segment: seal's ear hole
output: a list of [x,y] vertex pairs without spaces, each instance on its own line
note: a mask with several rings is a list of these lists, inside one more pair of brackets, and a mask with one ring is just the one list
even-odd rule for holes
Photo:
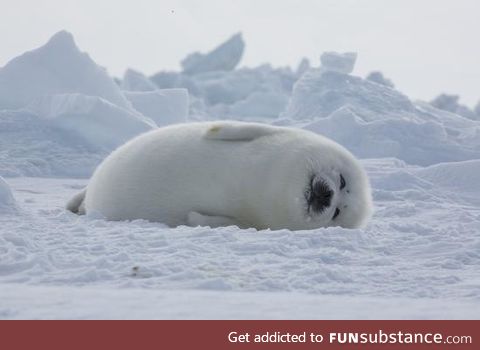
[[252,123],[238,123],[227,122],[223,123],[217,123],[208,128],[204,136],[206,139],[226,141],[239,141],[248,142],[264,136],[275,134],[281,132],[281,128]]

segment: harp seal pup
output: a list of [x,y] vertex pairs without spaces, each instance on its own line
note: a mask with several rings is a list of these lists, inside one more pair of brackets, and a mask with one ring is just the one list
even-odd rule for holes
[[142,219],[164,223],[172,227],[182,225],[215,227],[233,225],[243,228],[300,230],[332,226],[355,228],[364,226],[372,212],[371,190],[366,173],[354,156],[343,147],[331,140],[306,130],[253,123],[221,121],[217,122],[187,123],[160,128],[136,137],[114,151],[98,166],[85,190],[73,197],[66,206],[70,211],[80,214],[98,213],[108,220],[125,220]]

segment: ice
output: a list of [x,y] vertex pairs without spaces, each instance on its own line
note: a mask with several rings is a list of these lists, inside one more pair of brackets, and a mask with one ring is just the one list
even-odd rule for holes
[[392,88],[394,88],[394,85],[392,81],[384,77],[384,75],[379,71],[374,71],[370,73],[369,74],[366,78],[367,80],[372,81],[379,84]]
[[479,119],[474,111],[471,110],[466,106],[459,104],[458,101],[460,97],[457,95],[441,94],[429,103],[433,106],[439,109],[454,113],[470,119]]
[[289,103],[281,117],[296,119],[324,118],[343,106],[349,106],[365,120],[383,119],[394,116],[414,112],[414,107],[408,97],[393,89],[358,77],[332,70],[325,70],[321,67],[316,69],[310,69],[295,83]]
[[163,126],[176,123],[184,122],[187,120],[189,111],[189,98],[187,89],[177,88],[175,89],[166,89],[144,92],[125,92],[125,95],[130,101],[136,110],[140,112],[147,117],[151,118],[158,126]]
[[148,78],[142,73],[128,68],[124,75],[123,79],[121,83],[121,88],[126,91],[152,91],[157,89],[156,85]]
[[323,71],[331,71],[340,73],[345,74],[349,74],[353,71],[355,63],[357,57],[357,53],[353,52],[340,53],[334,52],[324,52],[320,58],[321,63],[321,67]]
[[204,100],[207,108],[207,112],[215,116],[223,118],[241,118],[250,117],[267,118],[278,117],[279,113],[285,108],[293,85],[296,79],[295,74],[290,69],[274,68],[269,65],[264,65],[254,68],[244,68],[229,72],[216,72],[201,74],[195,76],[195,84],[201,92],[200,95]]
[[[441,162],[465,160],[480,157],[480,146],[472,147],[474,141],[462,140],[468,144],[463,148],[459,146],[461,141],[457,136],[447,134],[456,129],[458,133],[464,128],[468,128],[468,124],[456,126],[452,125],[448,130],[443,124],[433,120],[418,121],[411,119],[403,119],[397,118],[366,121],[349,107],[344,107],[324,118],[320,118],[315,121],[305,124],[305,128],[331,138],[345,146],[359,157],[368,158],[394,157],[416,165],[429,165]],[[478,125],[469,125],[478,131],[480,130]]]
[[[383,75],[375,73],[365,79],[352,75],[355,55],[324,53],[321,68],[312,68],[306,59],[297,68],[262,66],[235,68],[244,46],[240,36],[210,53],[191,56],[186,65],[194,71],[182,72],[162,71],[149,78],[133,70],[127,71],[119,87],[109,75],[76,47],[70,34],[61,31],[45,46],[14,59],[0,70],[0,177],[0,216],[0,318],[300,318],[421,318],[478,318],[480,287],[480,185],[480,121],[466,118],[457,97],[437,100],[437,108],[426,102],[413,100],[396,90]],[[336,227],[306,231],[242,230],[236,227],[167,227],[163,224],[143,221],[107,222],[99,213],[80,217],[64,210],[66,201],[86,186],[93,170],[115,147],[138,134],[156,127],[189,120],[202,121],[218,119],[240,119],[308,129],[336,140],[360,158],[371,180],[375,209],[372,220],[365,229],[349,230]],[[480,104],[473,113],[480,116]]]
[[98,148],[112,149],[139,134],[150,130],[157,126],[153,121],[139,113],[132,110],[126,110],[100,97],[94,96],[89,96],[77,93],[62,94],[50,95],[39,98],[28,105],[25,110],[49,121],[52,126],[77,134],[86,140],[89,144]]
[[10,187],[6,181],[0,176],[0,214],[6,210],[10,210],[15,207],[15,201],[11,190]]
[[[420,102],[414,102],[388,84],[375,82],[371,79],[366,79],[335,71],[328,71],[321,68],[309,70],[295,83],[290,101],[281,116],[290,125],[302,122],[304,127],[332,138],[348,148],[359,157],[375,158],[382,157],[394,157],[416,165],[431,165],[439,162],[460,161],[478,158],[480,154],[480,143],[478,139],[480,124],[458,116],[458,105],[454,99],[453,113],[444,112]],[[441,109],[452,109],[444,106]]]
[[185,74],[177,72],[160,72],[153,75],[150,79],[155,84],[157,88],[161,89],[180,88],[184,88],[188,90],[189,94],[194,96],[201,97],[203,94],[201,90],[198,86],[194,78]]
[[[221,67],[214,62],[225,64],[227,57],[230,61],[235,57],[235,62],[240,60],[244,45],[240,34],[236,34],[229,40],[207,55],[193,54],[184,62],[184,72],[165,71],[156,73],[150,78],[158,88],[187,88],[191,99],[189,114],[197,121],[199,116],[205,119],[240,119],[263,118],[277,118],[286,105],[294,83],[298,78],[309,66],[309,61],[304,59],[295,73],[289,67],[275,68],[267,64],[252,68],[233,69],[237,63]],[[208,64],[209,68],[192,71],[185,68],[185,64],[189,67],[197,64],[202,66]]]
[[295,72],[297,77],[299,78],[307,71],[311,68],[310,62],[307,58],[303,58],[299,64]]
[[285,93],[265,92],[254,92],[244,99],[236,102],[232,104],[228,112],[229,116],[233,118],[239,118],[239,119],[260,117],[269,118],[276,118],[284,109],[288,101],[288,97]]
[[237,33],[225,42],[207,54],[203,54],[196,52],[187,56],[182,62],[181,61],[184,73],[191,75],[201,73],[213,71],[232,71],[238,64],[242,57],[244,49],[244,42],[241,33]]
[[7,65],[0,69],[0,109],[17,109],[25,106],[35,99],[49,94],[70,93],[79,93],[91,96],[98,96],[122,108],[130,109],[131,105],[121,92],[118,86],[102,67],[98,66],[86,53],[82,53],[76,46],[72,35],[65,31],[60,31],[53,36],[44,46],[28,52],[11,60]]
[[455,113],[458,107],[458,103],[459,97],[460,96],[456,95],[441,94],[431,101],[432,106],[433,106],[440,109],[454,113]]

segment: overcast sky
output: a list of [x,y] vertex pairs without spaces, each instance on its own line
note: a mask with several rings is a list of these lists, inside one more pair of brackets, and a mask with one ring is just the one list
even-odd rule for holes
[[480,1],[472,0],[196,0],[0,0],[0,67],[13,57],[25,51],[41,45],[58,30],[65,29],[73,33],[78,46],[113,75],[121,76],[126,68],[131,67],[149,74],[162,70],[179,70],[179,61],[192,51],[208,51],[235,33],[241,31],[246,42],[246,49],[241,65],[252,66],[267,62],[276,66],[287,65],[296,66],[302,57],[307,57],[316,65],[321,51],[355,51],[359,54],[354,74],[362,76],[373,70],[380,70],[395,83],[400,90],[414,98],[430,99],[441,92],[460,94],[463,102],[473,106],[480,98]]

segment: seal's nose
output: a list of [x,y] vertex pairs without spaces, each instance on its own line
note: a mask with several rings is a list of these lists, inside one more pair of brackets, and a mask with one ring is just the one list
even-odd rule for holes
[[313,184],[313,191],[312,201],[313,209],[320,212],[324,210],[325,208],[330,206],[332,198],[334,193],[327,184],[323,181],[318,181]]

